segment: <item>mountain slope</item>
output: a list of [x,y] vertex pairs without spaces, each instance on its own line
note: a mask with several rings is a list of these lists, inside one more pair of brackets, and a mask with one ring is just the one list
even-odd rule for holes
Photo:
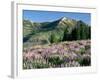
[[[91,34],[90,33],[90,27],[82,21],[76,21],[76,20],[64,17],[62,17],[62,18],[52,22],[46,22],[40,23],[32,22],[27,20],[23,20],[23,32],[24,34],[23,39],[24,47],[29,47],[35,45],[49,44],[53,43],[62,42],[60,41],[74,40],[89,39]],[[86,36],[87,35],[89,36]]]

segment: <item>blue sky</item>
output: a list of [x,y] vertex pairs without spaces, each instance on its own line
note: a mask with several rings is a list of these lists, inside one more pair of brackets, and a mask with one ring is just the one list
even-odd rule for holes
[[63,12],[49,11],[42,11],[28,10],[23,10],[23,19],[30,20],[34,22],[49,22],[59,19],[63,17],[66,17],[71,18],[77,20],[81,20],[90,25],[91,23],[91,14],[89,13],[83,13],[69,12]]

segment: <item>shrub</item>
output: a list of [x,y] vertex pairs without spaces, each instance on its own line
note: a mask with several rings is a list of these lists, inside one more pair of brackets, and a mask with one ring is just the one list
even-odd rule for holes
[[50,56],[48,59],[48,62],[52,64],[50,65],[54,67],[55,66],[62,66],[60,65],[64,63],[64,61],[62,57],[61,59],[59,55],[52,55],[54,56]]
[[91,58],[87,56],[88,57],[83,57],[83,58],[79,60],[80,65],[83,66],[90,66],[91,64]]
[[80,53],[81,55],[85,54],[85,48],[80,48],[79,54]]

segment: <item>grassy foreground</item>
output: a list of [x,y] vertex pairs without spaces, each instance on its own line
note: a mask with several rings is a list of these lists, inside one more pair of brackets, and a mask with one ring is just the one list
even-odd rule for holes
[[86,66],[90,66],[91,64],[91,41],[89,40],[80,40],[76,41],[68,41],[57,43],[46,45],[42,45],[34,46],[28,49],[24,49],[23,52],[23,69],[32,69],[47,68],[52,68],[67,67],[75,67]]

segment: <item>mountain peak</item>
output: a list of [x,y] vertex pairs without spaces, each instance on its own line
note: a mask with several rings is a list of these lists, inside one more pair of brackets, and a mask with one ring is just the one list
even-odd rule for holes
[[67,18],[66,17],[62,17],[61,20],[62,21],[67,20]]
[[71,21],[74,20],[68,17],[63,17],[59,20],[62,21]]

